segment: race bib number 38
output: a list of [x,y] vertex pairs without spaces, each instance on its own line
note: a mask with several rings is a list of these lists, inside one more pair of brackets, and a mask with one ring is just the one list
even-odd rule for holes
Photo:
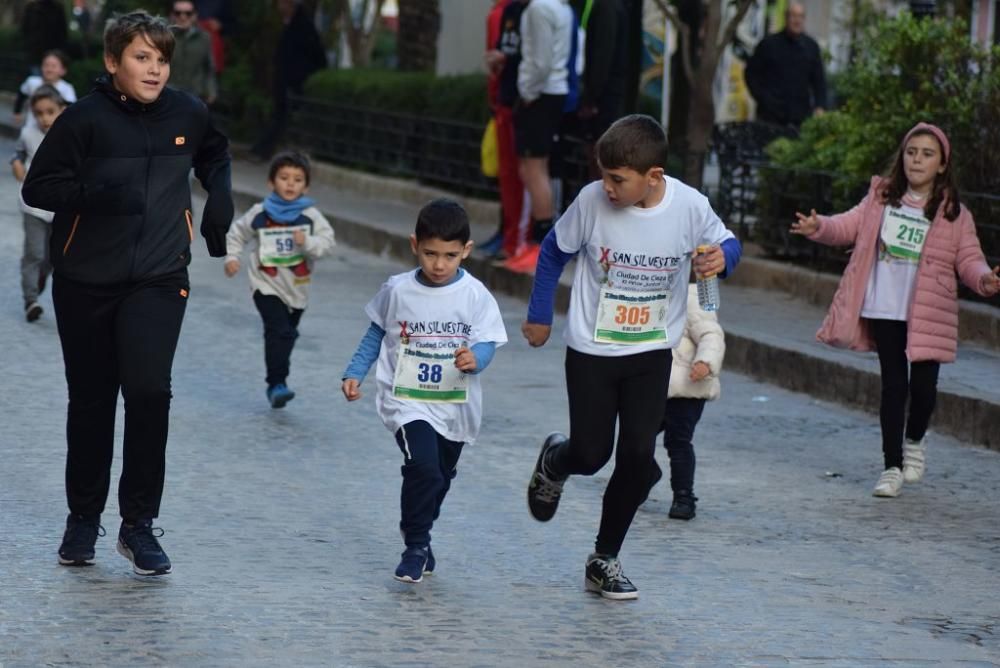
[[667,341],[666,321],[669,299],[668,294],[663,292],[634,292],[605,287],[601,291],[597,318],[593,340],[598,342],[624,344],[640,344]]
[[293,233],[298,230],[308,233],[310,227],[306,225],[297,225],[295,226],[283,226],[263,228],[258,229],[259,253],[260,264],[265,267],[294,266],[304,261],[304,256],[301,248],[294,243]]
[[931,222],[922,216],[912,215],[894,208],[887,208],[881,234],[881,238],[889,254],[897,258],[908,260],[919,260]]
[[393,391],[394,396],[401,399],[428,402],[465,403],[468,399],[468,376],[456,367],[454,354],[449,352],[437,353],[419,351],[403,345],[398,356]]

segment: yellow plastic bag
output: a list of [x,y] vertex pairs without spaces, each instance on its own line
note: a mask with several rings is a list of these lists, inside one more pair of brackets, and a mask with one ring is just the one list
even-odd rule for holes
[[487,177],[493,178],[497,176],[499,171],[499,158],[497,134],[495,121],[492,117],[486,126],[481,143],[481,172]]

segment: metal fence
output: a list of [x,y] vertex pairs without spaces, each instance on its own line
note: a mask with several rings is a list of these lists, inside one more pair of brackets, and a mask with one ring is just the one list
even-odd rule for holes
[[[716,204],[721,217],[738,230],[742,240],[754,242],[773,257],[824,270],[841,272],[849,258],[848,250],[820,245],[790,233],[789,229],[797,211],[806,212],[812,209],[826,213],[843,210],[862,200],[868,188],[868,182],[846,183],[842,175],[828,172],[780,167],[769,163],[764,152],[766,144],[779,136],[790,136],[789,132],[755,123],[720,125],[715,132],[716,149],[719,155],[720,185]],[[1000,195],[979,193],[962,193],[962,201],[974,216],[981,245],[991,267],[1000,264]],[[963,286],[960,290],[961,297],[977,300],[981,299]]]
[[[480,149],[484,128],[482,124],[440,119],[298,97],[292,99],[293,111],[289,131],[289,141],[309,150],[314,155],[334,163],[391,175],[413,178],[422,182],[470,195],[494,199],[498,197],[497,181],[481,174]],[[567,204],[589,180],[587,157],[583,141],[567,136],[561,143],[554,166],[563,183],[562,200]]]
[[7,53],[0,53],[0,90],[14,92],[18,91],[28,72],[28,65],[26,59],[19,55]]

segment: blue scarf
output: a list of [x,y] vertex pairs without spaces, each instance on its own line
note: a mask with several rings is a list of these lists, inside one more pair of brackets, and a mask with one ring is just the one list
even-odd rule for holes
[[292,201],[286,201],[272,191],[263,202],[263,207],[268,216],[272,221],[280,223],[291,223],[297,220],[305,209],[314,205],[314,200],[306,196],[302,196]]

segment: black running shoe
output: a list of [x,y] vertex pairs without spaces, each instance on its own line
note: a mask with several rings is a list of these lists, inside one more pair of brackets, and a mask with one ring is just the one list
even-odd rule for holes
[[566,477],[558,478],[551,477],[544,465],[544,460],[551,449],[568,441],[568,437],[555,431],[547,437],[543,443],[527,491],[528,504],[530,513],[536,520],[544,522],[550,520],[556,512]]
[[163,536],[163,530],[159,528],[153,528],[151,520],[142,520],[132,526],[122,523],[117,544],[117,551],[132,563],[134,572],[140,575],[151,576],[167,574],[171,572],[171,562],[158,542],[157,538]]
[[409,584],[415,584],[421,582],[424,574],[427,569],[429,551],[429,547],[409,547],[401,554],[401,560],[394,573],[394,578],[399,581]]
[[605,598],[615,600],[629,600],[638,598],[638,590],[624,574],[618,558],[594,553],[589,556],[586,564],[585,575],[585,587],[587,591],[598,593]]
[[694,496],[690,490],[682,490],[674,493],[673,502],[667,516],[673,519],[689,520],[694,518],[696,514],[696,503],[698,499]]
[[69,514],[67,519],[65,532],[58,552],[60,564],[68,566],[84,566],[93,565],[95,558],[95,546],[97,538],[105,535],[105,530],[100,524],[100,515],[88,516]]

